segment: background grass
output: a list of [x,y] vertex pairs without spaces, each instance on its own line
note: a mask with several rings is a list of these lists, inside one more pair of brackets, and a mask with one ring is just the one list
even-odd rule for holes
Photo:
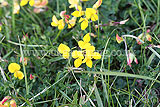
[[[60,32],[57,28],[51,26],[52,16],[55,15],[60,18],[59,13],[64,10],[67,10],[68,15],[75,10],[68,8],[69,4],[66,0],[50,0],[48,5],[48,11],[37,14],[33,13],[33,8],[28,5],[21,8],[20,13],[17,15],[12,14],[12,1],[8,0],[10,6],[0,8],[0,21],[3,25],[0,34],[0,57],[4,60],[0,60],[0,65],[4,70],[7,81],[6,83],[1,76],[0,78],[0,99],[8,95],[12,96],[16,101],[19,106],[25,102],[25,106],[31,106],[31,105],[39,107],[58,106],[62,107],[64,106],[75,107],[82,106],[87,107],[91,106],[108,107],[154,107],[158,106],[160,97],[160,86],[159,82],[160,60],[153,52],[146,48],[151,44],[157,45],[160,44],[160,0],[104,0],[99,10],[99,23],[108,25],[99,28],[99,30],[94,28],[94,24],[99,24],[97,22],[91,25],[91,32],[98,36],[96,37],[91,37],[91,43],[95,46],[97,50],[101,50],[103,55],[101,60],[95,61],[92,69],[82,65],[80,69],[75,69],[73,66],[73,59],[67,60],[64,59],[60,56],[55,56],[55,53],[59,44],[64,43],[71,47],[77,46],[76,40],[82,39],[83,35],[89,32],[89,28],[84,31],[80,30],[80,22],[74,28],[70,29],[66,28]],[[146,29],[151,29],[152,42],[145,41],[144,45],[138,45],[135,39],[131,38],[126,38],[129,50],[134,52],[140,64],[133,63],[131,67],[127,66],[127,61],[124,50],[125,48],[123,43],[119,44],[116,42],[115,35],[118,34],[120,35],[129,34],[137,36],[141,33],[146,31]],[[20,57],[27,57],[29,60],[27,66],[24,65],[24,61],[21,65],[21,70],[26,72],[26,78],[22,80],[19,80],[13,77],[13,75],[8,72],[8,68],[9,63],[14,62],[19,63]],[[126,19],[129,18],[129,20],[126,24],[113,26],[111,23],[113,21],[118,22]],[[90,7],[97,1],[95,0],[91,0],[88,2],[83,3],[83,8]],[[123,55],[113,55],[113,50],[120,50]],[[22,37],[26,34],[29,36],[26,41],[22,41]],[[36,77],[33,80],[29,80],[30,73]],[[157,53],[160,54],[160,49],[154,48]],[[40,51],[43,50],[44,54]],[[30,52],[28,54],[26,50]],[[108,53],[105,53],[107,49]]]

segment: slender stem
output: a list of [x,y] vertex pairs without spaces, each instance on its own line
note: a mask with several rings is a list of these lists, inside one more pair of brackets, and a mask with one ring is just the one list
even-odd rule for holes
[[53,41],[53,42],[57,40],[57,39],[60,35],[62,31],[63,30],[59,30],[59,31],[56,37]]
[[[26,89],[26,95],[29,95],[29,89],[27,79],[27,75],[25,66],[24,61],[24,57],[23,52],[21,44],[20,47],[20,51],[22,59],[22,63],[25,77],[25,81]],[[19,43],[20,43],[20,40],[18,35]]]

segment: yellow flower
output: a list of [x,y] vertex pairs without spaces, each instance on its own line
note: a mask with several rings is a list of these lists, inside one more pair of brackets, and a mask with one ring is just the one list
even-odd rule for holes
[[93,46],[89,43],[90,41],[90,36],[88,32],[83,38],[83,41],[79,41],[78,43],[79,47],[84,51],[78,51],[76,50],[72,52],[72,57],[75,59],[74,64],[75,67],[79,67],[82,63],[86,63],[87,66],[91,68],[92,68],[92,63],[93,65],[92,60],[93,59],[97,59],[95,60],[100,59],[101,59],[101,55],[97,52],[93,52],[95,51],[95,47]]
[[58,48],[58,51],[62,54],[64,59],[69,59],[69,55],[70,49],[67,45],[61,43]]
[[19,64],[15,63],[11,63],[8,67],[9,72],[14,73],[14,77],[19,79],[23,79],[24,78],[24,74],[20,71],[19,71],[21,67],[20,66]]
[[86,14],[85,12],[86,17],[89,21],[90,18],[92,21],[97,21],[98,19],[98,15],[96,14],[97,12],[95,9],[91,8],[86,8]]
[[79,0],[68,0],[68,1],[70,4],[69,8],[73,8],[78,6]]
[[72,17],[72,19],[68,21],[68,29],[73,28],[75,26],[76,22],[76,17]]
[[88,27],[88,19],[87,18],[83,18],[81,17],[79,21],[79,22],[83,22],[81,24],[81,29],[84,30]]
[[20,8],[20,7],[17,1],[15,1],[14,4],[13,14],[19,14]]
[[98,0],[93,6],[94,9],[96,9],[102,4],[102,0]]
[[63,20],[64,19],[58,20],[57,19],[55,15],[52,17],[52,20],[51,25],[57,27],[58,25],[58,29],[61,30],[64,28],[65,24]]
[[80,6],[78,6],[78,9],[71,14],[75,17],[82,17],[80,16],[84,15],[84,11],[82,11],[82,7]]
[[91,45],[89,42],[90,40],[90,36],[88,32],[83,38],[83,41],[79,41],[78,44],[81,49],[85,49]]
[[21,6],[25,6],[29,1],[29,5],[32,6],[34,5],[35,1],[33,0],[21,0],[20,5]]

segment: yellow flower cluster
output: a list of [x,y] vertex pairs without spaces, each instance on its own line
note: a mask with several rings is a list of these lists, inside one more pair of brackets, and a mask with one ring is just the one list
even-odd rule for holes
[[[89,43],[90,41],[90,36],[88,32],[83,38],[83,40],[78,41],[78,46],[79,46],[81,50],[80,51],[76,50],[75,49],[72,53],[72,57],[76,60],[74,62],[74,66],[78,68],[80,66],[81,66],[82,63],[86,63],[87,66],[91,68],[92,68],[93,62],[92,64],[92,59],[98,60],[96,59],[101,59],[101,55],[97,52],[95,52],[95,47]],[[70,48],[64,44],[60,44],[58,48],[58,50],[62,55],[63,53],[63,57],[66,59],[70,58],[69,57]]]
[[[79,23],[80,21],[81,25],[81,29],[84,30],[88,27],[88,24],[90,20],[92,21],[96,21],[98,20],[97,9],[102,3],[102,0],[98,0],[93,6],[92,8],[86,8],[86,11],[83,11],[81,5],[80,7],[80,3],[79,0],[68,0],[69,4],[70,4],[69,8],[73,8],[77,9],[70,15],[74,16],[71,20],[67,21],[66,20],[66,17],[62,18],[61,20],[57,20],[56,16],[54,15],[53,14],[52,21],[51,25],[55,27],[59,26],[58,27],[59,31],[60,30],[64,29],[65,23],[66,21],[67,24],[68,24],[68,28],[72,28],[75,24],[76,22],[76,18],[79,17],[80,17]],[[87,0],[80,0],[83,1],[89,1]],[[67,16],[69,16],[68,18],[68,20],[70,16],[68,14]],[[84,19],[82,16],[84,16],[85,15]],[[64,23],[64,18],[65,20],[65,22]]]
[[14,77],[20,79],[20,80],[24,78],[24,74],[20,71],[20,67],[21,68],[19,64],[15,63],[11,63],[8,67],[8,69],[10,73],[14,73]]

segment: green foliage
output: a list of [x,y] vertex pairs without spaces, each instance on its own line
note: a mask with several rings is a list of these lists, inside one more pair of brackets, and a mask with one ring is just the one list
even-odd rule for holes
[[[12,14],[12,1],[8,0],[9,5],[5,7],[0,7],[0,21],[2,24],[2,30],[0,33],[0,67],[3,68],[7,81],[6,83],[0,74],[0,100],[7,96],[12,96],[16,101],[18,106],[26,102],[25,106],[30,105],[44,107],[54,106],[65,107],[63,106],[76,107],[80,106],[87,107],[91,106],[106,107],[116,107],[114,106],[130,107],[157,106],[159,103],[160,81],[159,83],[160,60],[154,53],[147,48],[149,46],[153,48],[159,55],[160,49],[152,46],[160,44],[160,14],[160,0],[104,0],[100,8],[98,9],[99,13],[99,23],[101,24],[105,24],[105,26],[101,26],[97,30],[94,25],[99,24],[97,22],[91,24],[92,33],[96,34],[96,38],[91,36],[91,42],[101,53],[102,56],[105,51],[104,58],[94,61],[94,65],[91,69],[84,65],[83,65],[78,69],[73,67],[74,64],[72,59],[67,60],[58,54],[57,48],[60,43],[66,44],[70,47],[78,47],[77,40],[81,40],[84,35],[89,32],[88,29],[83,32],[80,28],[80,23],[77,22],[76,26],[71,29],[67,29],[67,25],[61,32],[57,28],[51,26],[52,16],[55,15],[60,18],[59,13],[64,10],[67,10],[67,14],[71,14],[74,10],[68,8],[69,5],[68,0],[51,0],[47,6],[48,7],[47,11],[37,14],[33,12],[33,8],[28,5],[21,8],[20,13],[15,15]],[[147,28],[151,30],[150,34],[152,37],[152,42],[144,41],[145,43],[139,46],[134,38],[126,38],[128,49],[129,50],[134,53],[138,60],[138,64],[133,62],[131,68],[127,64],[127,59],[125,53],[125,47],[124,43],[118,44],[116,41],[116,34],[123,35],[127,34],[134,35],[137,37],[142,33],[146,32]],[[8,72],[8,65],[13,62],[19,63],[23,72],[26,71],[26,79],[20,80],[17,79]],[[89,2],[83,2],[83,10],[87,7],[91,7],[97,0],[90,0]],[[23,55],[29,59],[27,65],[20,63],[20,59]],[[122,25],[114,25],[113,22],[119,22],[126,19],[129,18],[129,21]],[[22,40],[23,36],[28,34],[27,40]],[[34,77],[33,81],[29,79],[31,73]]]

